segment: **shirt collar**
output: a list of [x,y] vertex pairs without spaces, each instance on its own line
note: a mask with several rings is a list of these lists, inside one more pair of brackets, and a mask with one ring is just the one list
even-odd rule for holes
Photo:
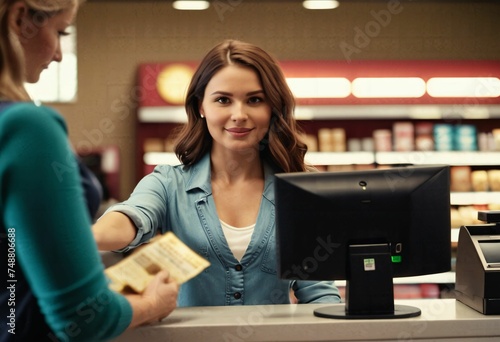
[[211,186],[210,158],[210,153],[206,153],[197,163],[193,165],[189,168],[183,171],[189,173],[190,177],[186,184],[186,190],[187,192],[196,188],[200,188],[202,190],[208,195],[212,193]]
[[[186,191],[189,191],[198,188],[204,191],[208,195],[212,194],[211,183],[211,174],[210,153],[206,153],[195,165],[191,166],[191,171],[184,171],[186,172],[190,172],[190,177],[186,184]],[[264,174],[265,180],[263,197],[274,203],[274,175],[276,172],[268,162],[264,162]]]

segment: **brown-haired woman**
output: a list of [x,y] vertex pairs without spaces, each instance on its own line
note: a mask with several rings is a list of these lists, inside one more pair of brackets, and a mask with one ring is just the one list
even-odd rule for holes
[[147,241],[157,233],[172,231],[189,246],[211,262],[211,266],[195,278],[180,287],[178,306],[274,304],[290,303],[289,290],[293,289],[299,303],[340,302],[338,290],[332,282],[315,282],[302,279],[291,281],[278,279],[276,268],[274,201],[273,179],[276,172],[304,171],[308,169],[304,161],[306,147],[300,140],[300,132],[293,116],[294,99],[277,61],[260,47],[240,41],[228,40],[217,45],[206,55],[194,74],[187,93],[186,106],[188,121],[181,131],[175,151],[182,164],[177,166],[161,165],[141,180],[128,200],[112,207],[94,226],[94,234],[100,248],[128,250]]

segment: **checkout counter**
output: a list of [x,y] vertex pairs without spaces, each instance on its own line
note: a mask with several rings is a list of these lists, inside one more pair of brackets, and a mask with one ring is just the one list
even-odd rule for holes
[[487,342],[500,341],[500,315],[485,315],[454,299],[413,299],[409,300],[395,300],[396,304],[416,306],[423,312],[419,317],[399,319],[379,319],[353,320],[321,318],[313,315],[314,309],[325,306],[325,304],[305,304],[209,307],[178,308],[169,316],[157,324],[142,327],[126,333],[114,341],[121,342],[156,342],[177,341],[181,342],[262,341],[299,341],[303,342],[322,341],[432,341],[449,342],[462,341]]
[[189,342],[252,341],[294,341],[298,342],[327,341],[426,341],[453,342],[459,341],[482,342],[500,342],[500,336],[500,243],[500,212],[479,213],[479,218],[489,223],[483,225],[462,227],[460,231],[457,260],[457,272],[456,283],[457,299],[421,299],[395,300],[395,304],[413,306],[421,309],[421,315],[415,317],[390,319],[333,319],[314,316],[314,310],[322,307],[342,304],[302,304],[276,305],[193,307],[175,309],[172,314],[157,324],[145,326],[128,332],[114,341],[121,342],[148,342],[171,341]]

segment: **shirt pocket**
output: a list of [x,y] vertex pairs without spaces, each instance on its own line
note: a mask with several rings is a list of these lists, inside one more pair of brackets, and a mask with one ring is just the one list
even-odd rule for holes
[[274,274],[272,275],[277,274],[277,269],[276,246],[276,242],[274,234],[271,234],[264,252],[263,258],[261,266],[261,270],[267,273]]
[[[210,260],[209,254],[209,250],[208,246],[200,246],[196,251],[200,256],[204,258],[211,263]],[[206,268],[205,269],[203,272],[208,273],[209,271],[210,266]]]

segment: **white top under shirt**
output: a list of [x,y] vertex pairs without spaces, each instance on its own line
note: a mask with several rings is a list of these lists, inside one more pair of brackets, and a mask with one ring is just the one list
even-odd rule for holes
[[226,239],[230,249],[237,260],[240,262],[247,249],[251,239],[251,237],[255,227],[255,224],[246,227],[238,228],[229,225],[221,220],[220,219],[221,226]]

